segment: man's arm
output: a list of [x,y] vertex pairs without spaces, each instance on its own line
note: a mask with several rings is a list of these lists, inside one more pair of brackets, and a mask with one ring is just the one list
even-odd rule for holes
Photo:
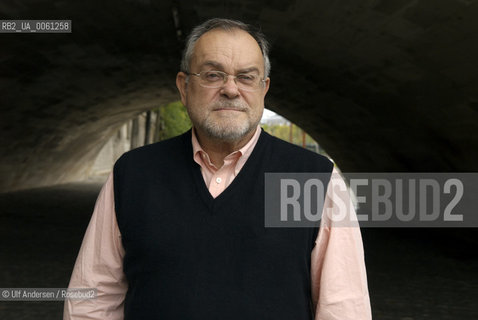
[[123,319],[123,304],[127,288],[127,284],[122,267],[124,252],[121,242],[121,236],[118,228],[114,206],[113,181],[111,174],[103,187],[97,200],[93,214],[83,240],[75,265],[68,288],[97,288],[97,298],[86,300],[80,300],[66,299],[64,306],[64,320],[85,319],[107,319],[112,320]]
[[[334,168],[328,188],[325,201],[320,230],[311,257],[311,279],[312,297],[315,309],[315,320],[371,320],[371,310],[367,282],[361,233],[357,222],[353,222],[356,216],[354,208],[343,180]],[[332,219],[341,215],[345,217],[339,221]]]

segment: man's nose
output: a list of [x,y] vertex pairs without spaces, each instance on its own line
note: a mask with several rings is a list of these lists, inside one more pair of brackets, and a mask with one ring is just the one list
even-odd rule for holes
[[237,85],[233,76],[228,75],[226,79],[226,81],[221,89],[221,94],[228,97],[229,98],[234,98],[238,96],[239,94],[239,90]]

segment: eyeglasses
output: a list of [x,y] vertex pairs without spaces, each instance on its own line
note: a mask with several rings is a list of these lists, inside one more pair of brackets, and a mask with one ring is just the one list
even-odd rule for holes
[[261,78],[257,75],[253,73],[242,73],[235,76],[226,73],[221,71],[203,71],[199,73],[185,73],[188,75],[193,75],[199,77],[200,81],[199,83],[202,87],[209,88],[218,88],[223,87],[226,83],[229,76],[233,77],[236,84],[239,89],[247,91],[255,91],[264,86],[266,80]]

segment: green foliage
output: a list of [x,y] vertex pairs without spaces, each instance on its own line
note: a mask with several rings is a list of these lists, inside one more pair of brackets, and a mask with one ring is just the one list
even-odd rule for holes
[[[290,125],[281,124],[273,125],[263,124],[262,126],[265,131],[281,139],[286,141],[290,141],[290,129],[291,131]],[[297,145],[302,145],[303,141],[302,134],[302,129],[292,123],[292,140],[291,142]],[[306,133],[306,144],[309,145],[317,142]]]
[[168,104],[159,108],[160,121],[159,136],[159,140],[163,140],[179,135],[183,133],[191,128],[191,123],[187,113],[186,109],[179,100]]

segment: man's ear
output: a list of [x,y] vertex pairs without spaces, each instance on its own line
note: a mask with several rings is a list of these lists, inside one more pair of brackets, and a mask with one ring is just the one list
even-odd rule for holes
[[264,89],[264,98],[267,93],[269,89],[270,85],[270,79],[268,76],[265,80]]
[[180,93],[182,105],[183,104],[185,107],[187,103],[186,93],[187,87],[187,75],[183,72],[178,72],[176,79],[176,85]]

